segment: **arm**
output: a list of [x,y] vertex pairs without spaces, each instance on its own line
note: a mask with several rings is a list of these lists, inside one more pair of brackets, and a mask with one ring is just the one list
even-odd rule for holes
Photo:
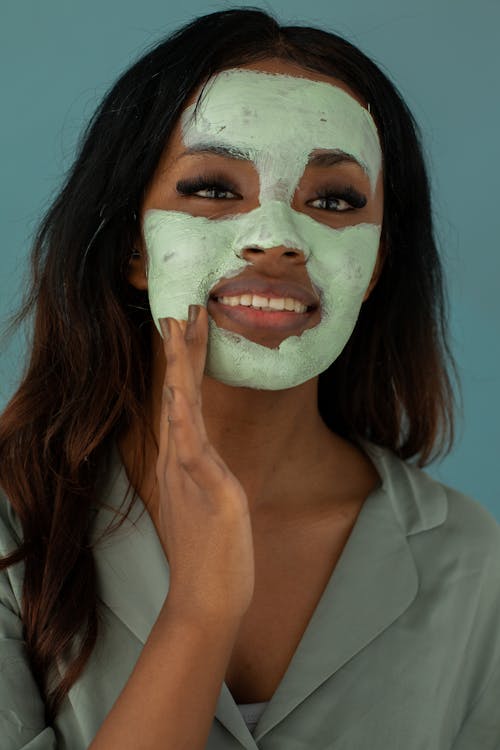
[[128,681],[90,746],[89,750],[198,750],[205,748],[221,687],[239,626],[239,620],[221,618],[218,622],[212,621],[196,623],[190,618],[183,617],[170,605],[168,598],[154,626]]
[[[241,622],[253,596],[254,570],[252,529],[245,491],[208,439],[201,409],[201,386],[207,349],[208,319],[206,308],[201,307],[198,319],[185,327],[171,318],[170,333],[162,320],[166,365],[160,417],[160,435],[157,468],[159,506],[158,519],[159,533],[170,567],[170,591],[129,680],[98,732],[89,750],[201,750],[205,748],[225,673]],[[175,389],[175,399],[169,400],[168,387]]]

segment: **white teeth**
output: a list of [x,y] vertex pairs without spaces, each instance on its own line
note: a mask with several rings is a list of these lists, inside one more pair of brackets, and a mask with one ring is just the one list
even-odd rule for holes
[[269,311],[293,311],[297,313],[303,313],[307,311],[307,306],[292,298],[268,298],[257,295],[247,294],[239,296],[218,297],[218,299],[224,304],[231,306],[236,306],[241,305]]
[[252,303],[252,307],[264,308],[269,307],[270,307],[268,299],[262,296],[254,295],[253,296]]

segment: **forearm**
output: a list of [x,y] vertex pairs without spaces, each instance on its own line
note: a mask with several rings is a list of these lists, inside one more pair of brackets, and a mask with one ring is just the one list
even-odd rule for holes
[[218,698],[239,626],[237,622],[220,618],[218,623],[195,623],[181,617],[166,604],[154,626],[129,679],[91,744],[88,750],[201,750],[205,749]]

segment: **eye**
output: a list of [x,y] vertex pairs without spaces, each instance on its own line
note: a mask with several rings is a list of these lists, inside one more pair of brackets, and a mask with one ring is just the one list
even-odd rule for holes
[[[318,192],[317,197],[311,204],[315,208],[322,210],[337,212],[343,212],[363,208],[367,203],[367,198],[351,186],[349,186],[341,190],[333,188],[326,188]],[[327,206],[314,206],[313,204],[319,202],[326,202]]]
[[311,204],[315,208],[325,209],[329,211],[333,211],[342,212],[352,210],[352,207],[344,200],[331,195],[322,197],[312,203],[325,202],[329,205],[315,206]]
[[[191,179],[180,180],[176,185],[176,189],[179,194],[188,196],[189,195],[211,200],[221,200],[232,199],[228,196],[238,197],[234,187],[226,181],[217,176],[199,176]],[[205,193],[205,195],[200,195],[200,193]]]
[[[227,199],[228,195],[230,191],[211,185],[205,189],[196,191],[194,194],[198,195],[200,197],[211,199]],[[199,195],[201,192],[210,193],[210,195]]]

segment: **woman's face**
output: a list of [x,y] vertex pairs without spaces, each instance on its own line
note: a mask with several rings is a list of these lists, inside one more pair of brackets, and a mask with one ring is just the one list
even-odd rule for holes
[[[148,287],[154,320],[165,315],[186,319],[188,304],[206,304],[211,319],[212,373],[208,348],[208,374],[235,385],[272,389],[294,386],[327,368],[347,343],[361,306],[376,282],[381,268],[379,243],[383,212],[382,157],[374,124],[358,97],[342,81],[275,59],[240,66],[222,77],[205,92],[197,119],[192,115],[201,87],[189,98],[168,143],[142,206],[146,267],[133,267],[129,281],[142,288]],[[234,279],[289,283],[292,293],[300,288],[314,308],[303,314],[297,312],[260,314],[262,320],[232,314],[235,309],[216,301],[214,292]],[[192,186],[201,176],[206,183],[203,187]],[[270,373],[282,372],[282,376],[274,379]],[[299,366],[305,357],[309,366]]]

